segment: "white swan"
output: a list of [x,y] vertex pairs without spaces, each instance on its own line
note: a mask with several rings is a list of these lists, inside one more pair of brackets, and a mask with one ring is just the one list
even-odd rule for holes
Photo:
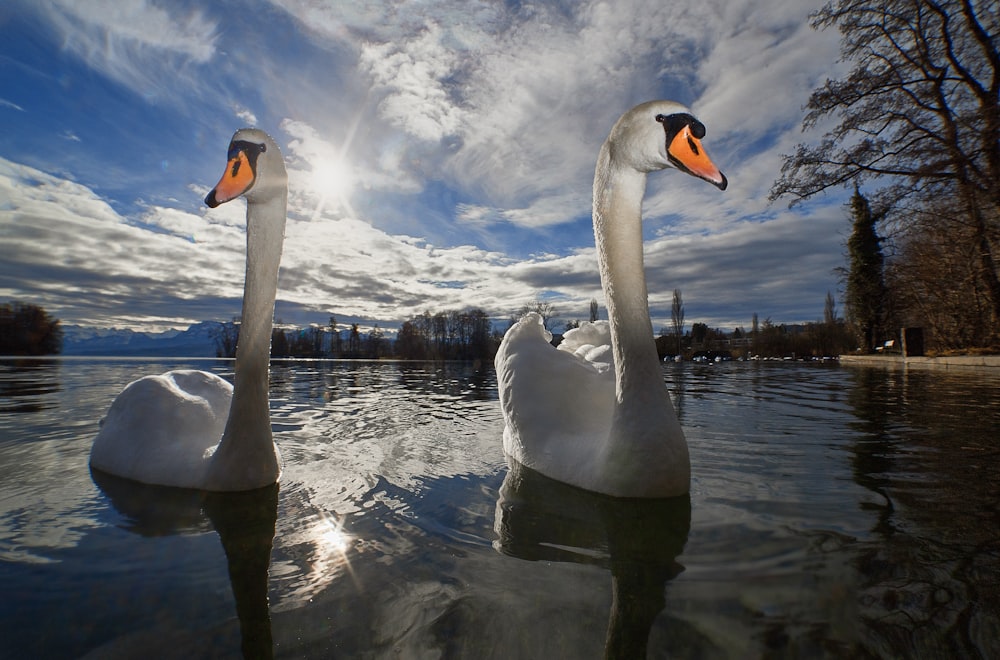
[[255,129],[240,129],[231,140],[225,174],[204,202],[213,208],[242,194],[247,198],[247,261],[241,325],[235,364],[235,387],[214,374],[195,370],[178,370],[139,379],[126,386],[113,402],[91,449],[91,467],[143,483],[218,491],[243,491],[274,484],[280,476],[280,454],[272,438],[268,399],[270,342],[278,273],[286,219],[287,177],[279,147],[265,132]]
[[653,336],[643,265],[641,211],[647,172],[673,167],[725,189],[728,181],[707,156],[699,143],[706,129],[685,107],[670,101],[652,101],[629,110],[617,122],[600,150],[594,179],[593,221],[601,279],[609,314],[609,322],[586,323],[567,333],[558,349],[553,349],[538,314],[528,314],[506,333],[495,360],[499,394],[505,422],[504,449],[508,457],[551,478],[592,491],[620,497],[671,497],[689,492],[690,466],[687,444],[664,383]]

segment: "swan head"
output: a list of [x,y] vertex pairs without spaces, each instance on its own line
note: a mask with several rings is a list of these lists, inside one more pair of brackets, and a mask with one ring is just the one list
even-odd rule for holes
[[205,204],[212,209],[243,194],[250,201],[261,201],[284,193],[287,189],[287,175],[280,150],[272,138],[262,130],[253,128],[246,128],[236,131],[231,140],[228,152],[226,169],[220,181],[205,198]]
[[651,101],[639,105],[626,112],[614,126],[608,139],[612,159],[619,160],[644,173],[670,168],[676,169],[709,182],[724,191],[728,184],[727,179],[707,155],[700,141],[706,134],[705,126],[683,105],[670,101]]

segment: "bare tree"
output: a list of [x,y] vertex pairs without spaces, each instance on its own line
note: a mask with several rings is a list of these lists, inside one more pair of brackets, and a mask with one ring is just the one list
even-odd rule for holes
[[815,28],[837,27],[842,35],[842,56],[854,66],[844,80],[829,80],[811,95],[803,125],[810,129],[834,117],[840,120],[816,145],[799,145],[795,153],[785,158],[781,175],[771,190],[772,199],[787,194],[797,201],[844,183],[880,179],[889,185],[881,190],[882,201],[898,209],[895,220],[905,225],[915,210],[933,199],[953,198],[959,211],[956,223],[969,227],[968,238],[978,258],[978,278],[991,302],[994,326],[1000,321],[1000,285],[994,255],[1000,212],[1000,15],[995,3],[972,0],[835,0],[812,16]]
[[[396,351],[399,357],[406,359],[491,359],[495,353],[497,343],[493,341],[491,320],[483,309],[474,308],[463,311],[457,311],[432,315],[428,312],[418,315],[403,323],[398,333],[396,343]],[[444,334],[439,337],[437,328],[443,318],[448,326],[441,330]]]
[[[273,357],[288,357],[290,353],[290,345],[285,330],[280,327],[272,327],[270,354]],[[278,319],[276,326],[282,322]]]
[[590,314],[589,318],[590,322],[594,322],[598,320],[598,304],[597,300],[592,298],[590,302]]
[[318,358],[323,356],[324,338],[324,328],[315,324],[310,326],[307,333],[310,346],[310,357]]
[[548,330],[549,324],[549,320],[555,315],[556,311],[555,307],[550,303],[539,300],[536,300],[524,305],[512,315],[511,324],[517,321],[530,312],[537,312],[542,318],[544,327]]
[[230,322],[224,322],[212,330],[211,335],[216,345],[216,356],[230,358],[235,357],[236,347],[238,340],[241,317],[235,315]]
[[916,318],[928,331],[926,341],[929,348],[937,350],[962,349],[972,346],[989,346],[994,339],[989,335],[996,330],[991,322],[991,301],[980,277],[980,258],[974,242],[968,239],[973,229],[942,221],[952,215],[943,199],[939,206],[914,215],[913,221],[922,227],[919,232],[912,232],[895,243],[896,256],[886,266],[885,277],[888,288],[893,291],[888,312],[889,316],[905,314],[901,319],[907,323]]
[[835,299],[832,292],[828,291],[826,297],[824,307],[824,324],[831,326],[835,325],[837,322],[837,312]]
[[0,305],[0,355],[37,355],[58,354],[62,351],[63,333],[59,320],[54,318],[40,306],[19,301]]

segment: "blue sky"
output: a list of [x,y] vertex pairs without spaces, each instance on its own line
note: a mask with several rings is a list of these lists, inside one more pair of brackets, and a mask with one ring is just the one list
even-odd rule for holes
[[749,325],[752,314],[784,323],[821,319],[826,291],[835,291],[849,225],[843,196],[832,195],[793,208],[766,200],[783,155],[811,136],[800,131],[801,110],[812,88],[839,74],[837,33],[809,29],[808,14],[820,6],[795,0],[639,0],[531,3],[457,0],[355,3],[287,0],[206,3],[139,0],[15,0],[0,7],[0,296],[40,304],[66,324],[158,330],[238,315],[242,290],[245,205],[240,201],[209,211],[201,201],[221,175],[230,135],[244,124],[264,128],[281,144],[290,171],[290,205],[276,315],[286,323],[325,323],[329,317],[392,329],[416,313],[480,307],[499,320],[538,297],[553,304],[560,320],[587,318],[591,297],[603,304],[589,218],[595,154],[619,114],[641,101],[664,97],[686,103],[708,128],[704,147],[731,181],[727,192],[673,171],[651,174],[645,204],[646,266],[654,328],[669,324],[672,289],[682,289],[687,321],[727,328]]

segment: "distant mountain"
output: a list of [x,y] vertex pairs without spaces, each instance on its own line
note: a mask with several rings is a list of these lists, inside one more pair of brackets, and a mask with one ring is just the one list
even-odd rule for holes
[[216,345],[212,335],[221,324],[212,321],[193,324],[185,331],[172,330],[159,333],[139,332],[127,329],[108,329],[69,325],[61,326],[64,334],[62,354],[72,356],[137,356],[160,357],[216,357]]

